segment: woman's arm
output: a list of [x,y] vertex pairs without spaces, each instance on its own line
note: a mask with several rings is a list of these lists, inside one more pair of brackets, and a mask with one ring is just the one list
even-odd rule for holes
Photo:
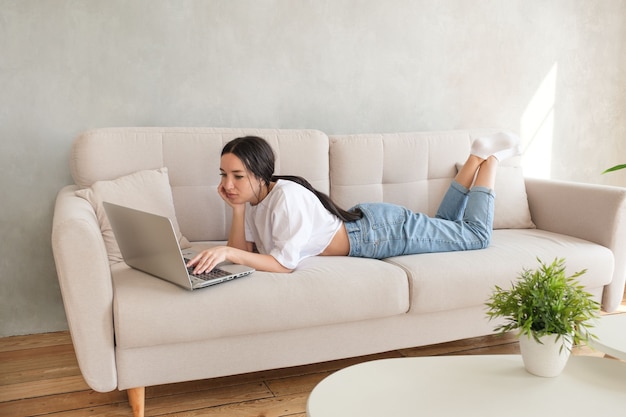
[[231,228],[229,232],[229,236],[227,246],[218,246],[202,251],[187,263],[187,267],[195,266],[194,273],[197,274],[212,270],[220,262],[227,261],[238,264],[243,264],[261,271],[287,273],[292,271],[281,264],[272,256],[253,252],[253,244],[245,240],[245,204],[231,204],[226,195],[223,187],[220,183],[218,187],[218,192],[225,202],[231,206],[233,213]]
[[236,248],[243,250],[251,251],[251,245],[245,239],[245,204],[234,204],[230,202],[226,195],[226,191],[221,183],[217,189],[218,193],[222,198],[232,209],[232,218],[231,227],[229,233],[227,245]]
[[224,261],[228,261],[249,266],[259,271],[286,273],[292,272],[291,269],[286,268],[270,255],[255,253],[228,246],[218,246],[203,251],[190,260],[187,266],[195,266],[194,273],[197,274],[212,270],[218,264]]
[[228,241],[227,245],[234,248],[240,249],[246,251],[251,251],[251,245],[246,241],[245,236],[245,206],[233,206],[233,212],[231,228],[230,228]]

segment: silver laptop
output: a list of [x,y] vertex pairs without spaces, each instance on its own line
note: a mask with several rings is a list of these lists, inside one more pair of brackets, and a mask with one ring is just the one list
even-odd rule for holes
[[187,268],[186,263],[198,253],[193,250],[181,250],[171,220],[166,217],[106,202],[102,202],[124,260],[129,266],[175,284],[189,290],[193,290],[214,285],[251,274],[256,270],[247,266],[229,263],[222,263],[212,270],[201,274],[192,274],[193,268]]

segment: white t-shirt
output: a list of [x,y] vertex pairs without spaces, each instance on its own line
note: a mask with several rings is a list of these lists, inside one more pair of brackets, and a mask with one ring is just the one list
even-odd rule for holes
[[280,264],[289,269],[294,269],[302,259],[320,254],[330,243],[335,234],[342,225],[342,220],[328,211],[313,193],[297,183],[287,180],[278,180],[274,187],[261,203],[254,206],[247,204],[245,218],[245,236],[247,241],[255,243],[259,253],[272,255]]

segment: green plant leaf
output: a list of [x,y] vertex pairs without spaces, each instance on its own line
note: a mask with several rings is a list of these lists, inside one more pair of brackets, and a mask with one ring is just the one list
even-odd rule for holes
[[626,168],[626,164],[620,164],[607,169],[601,173],[604,174],[615,171],[619,170],[624,169]]

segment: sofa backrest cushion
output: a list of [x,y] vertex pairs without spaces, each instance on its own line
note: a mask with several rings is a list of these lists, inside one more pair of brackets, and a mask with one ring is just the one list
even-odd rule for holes
[[217,194],[221,150],[225,143],[239,136],[254,135],[265,138],[272,146],[276,155],[276,174],[289,174],[304,176],[319,190],[329,193],[328,163],[329,139],[323,132],[313,130],[250,129],[218,128],[111,128],[91,130],[79,135],[74,142],[71,153],[71,173],[76,184],[82,188],[90,187],[96,181],[111,180],[140,171],[167,167],[176,215],[182,234],[191,241],[226,240],[230,224],[230,209]]
[[[493,132],[493,130],[477,130],[378,134],[330,135],[330,168],[331,198],[345,209],[362,202],[388,202],[402,205],[412,210],[433,216],[458,169],[469,155],[472,138]],[[531,218],[522,170],[519,164],[519,158],[511,158],[500,164],[494,189],[496,194],[493,229],[524,228],[535,228]]]
[[471,140],[469,131],[452,131],[448,132],[430,132],[379,134],[330,135],[330,166],[331,198],[342,207],[347,208],[362,202],[388,202],[402,205],[412,210],[434,215],[443,196],[456,173],[456,163],[465,161],[469,153]]

